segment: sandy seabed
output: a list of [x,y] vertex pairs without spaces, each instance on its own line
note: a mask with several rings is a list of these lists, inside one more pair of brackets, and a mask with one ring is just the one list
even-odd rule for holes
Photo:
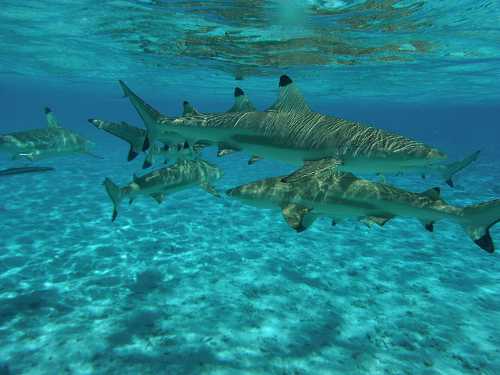
[[[140,166],[141,159],[127,164],[121,151],[102,160],[80,157],[61,159],[39,164],[55,166],[56,172],[34,175],[11,176],[0,181],[0,375],[69,374],[211,374],[315,374],[430,374],[500,374],[500,264],[498,254],[490,255],[476,247],[456,223],[445,221],[436,223],[434,233],[426,232],[417,220],[395,218],[382,228],[368,228],[354,220],[332,227],[326,217],[317,221],[308,231],[298,234],[288,228],[278,211],[260,210],[223,197],[218,199],[197,188],[170,196],[160,205],[148,198],[137,199],[132,206],[124,205],[116,222],[111,223],[111,205],[101,183],[105,176],[124,184]],[[455,190],[434,179],[421,180],[419,176],[392,177],[389,181],[414,191],[422,191],[437,184],[442,187],[443,197],[451,203],[464,205],[500,197],[499,163],[484,157],[459,176]],[[248,167],[242,154],[215,160],[227,174],[216,186],[221,190],[266,176],[284,173],[288,168],[264,161]],[[490,231],[500,247],[500,225]]]

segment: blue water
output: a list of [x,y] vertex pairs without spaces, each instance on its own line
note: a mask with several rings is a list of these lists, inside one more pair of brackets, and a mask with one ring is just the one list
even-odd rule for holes
[[[279,211],[256,209],[224,196],[217,199],[198,187],[168,196],[161,206],[146,197],[123,207],[117,220],[111,223],[112,206],[101,183],[106,176],[123,185],[141,170],[143,156],[127,163],[128,145],[94,128],[86,120],[92,117],[143,125],[115,81],[120,77],[164,114],[180,114],[182,101],[188,99],[202,111],[224,111],[232,105],[233,86],[242,86],[259,109],[267,108],[277,95],[279,74],[290,73],[314,110],[363,122],[423,141],[446,151],[452,161],[480,149],[480,159],[458,175],[453,190],[434,175],[422,180],[419,175],[387,176],[387,182],[416,192],[440,185],[444,200],[460,206],[500,198],[500,103],[498,27],[491,19],[500,11],[496,2],[442,2],[434,8],[429,3],[382,1],[372,8],[363,1],[304,1],[311,13],[306,24],[319,34],[329,30],[345,42],[367,47],[377,35],[381,45],[401,44],[398,52],[374,51],[374,58],[390,52],[407,57],[409,40],[424,39],[434,46],[406,63],[371,59],[369,54],[344,53],[340,58],[358,60],[351,68],[302,57],[302,64],[272,60],[250,35],[269,23],[275,9],[253,14],[262,4],[258,1],[246,8],[238,2],[208,2],[204,8],[195,3],[175,1],[177,14],[163,1],[112,1],[101,7],[94,2],[8,2],[0,12],[0,87],[1,133],[44,127],[43,107],[50,106],[62,125],[96,142],[95,153],[104,157],[70,156],[35,163],[56,168],[54,172],[0,178],[0,375],[35,374],[370,374],[500,375],[500,266],[498,253],[488,254],[475,246],[457,223],[439,221],[431,234],[416,220],[397,218],[378,229],[351,220],[332,227],[328,219],[320,219],[304,233],[295,233],[285,223]],[[204,158],[219,165],[226,175],[215,186],[220,191],[247,182],[292,171],[293,167],[268,160],[249,166],[245,152],[217,158],[213,147],[203,151]],[[243,32],[242,39],[204,39],[225,29]],[[178,44],[183,33],[183,53],[173,52],[160,43],[162,34]],[[28,164],[0,154],[0,169]],[[492,238],[500,247],[500,227],[491,227]],[[301,37],[304,29],[289,30],[288,41]],[[271,28],[267,39],[287,40]],[[361,26],[340,21],[349,17],[366,22]],[[234,80],[234,70],[245,70],[244,80]],[[293,43],[280,49],[284,54],[299,48]],[[195,28],[218,26],[207,34]],[[298,22],[293,13],[281,23]],[[138,43],[147,39],[154,53]],[[316,38],[305,44],[319,48]]]

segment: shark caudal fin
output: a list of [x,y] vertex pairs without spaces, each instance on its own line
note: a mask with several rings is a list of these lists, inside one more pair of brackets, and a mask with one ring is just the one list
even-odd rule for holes
[[46,118],[48,128],[57,129],[61,127],[57,120],[53,114],[50,108],[46,107],[45,106],[44,111]]
[[155,109],[148,104],[133,92],[124,82],[120,80],[119,83],[123,91],[125,97],[128,97],[130,101],[143,121],[146,128],[146,135],[142,149],[144,152],[155,142],[158,131],[157,128],[158,126],[157,121],[161,118],[161,114]]
[[118,214],[118,209],[123,197],[121,190],[121,189],[108,178],[106,178],[103,183],[105,187],[107,193],[113,204],[113,208],[112,221],[116,221],[115,220]]
[[466,207],[463,210],[463,220],[462,225],[467,233],[476,244],[484,250],[492,254],[495,251],[494,244],[489,231],[491,227],[500,222],[500,198],[492,201]]
[[442,171],[442,176],[445,181],[450,187],[454,187],[454,183],[453,178],[455,174],[461,171],[466,168],[472,163],[478,159],[480,151],[478,150],[462,160],[448,164],[444,165],[444,169]]

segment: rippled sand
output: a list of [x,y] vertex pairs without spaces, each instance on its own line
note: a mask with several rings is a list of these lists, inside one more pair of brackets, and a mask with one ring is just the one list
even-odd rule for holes
[[[131,207],[124,206],[116,222],[111,224],[111,205],[101,184],[106,175],[123,184],[142,161],[127,164],[120,149],[102,161],[83,157],[62,159],[47,164],[58,168],[54,173],[18,176],[0,180],[1,205],[0,228],[0,374],[387,374],[500,374],[500,263],[497,254],[489,255],[477,248],[454,222],[437,222],[434,233],[427,233],[416,220],[395,219],[382,228],[369,229],[360,223],[348,222],[331,227],[327,219],[318,220],[309,231],[298,234],[287,228],[279,212],[254,209],[224,197],[218,200],[199,188],[169,196],[161,206],[149,198],[138,199]],[[459,177],[456,190],[442,185],[444,198],[459,205],[500,197],[498,182],[500,167],[486,156]],[[264,161],[249,167],[241,154],[217,160],[227,175],[217,186],[222,189],[289,169]],[[389,180],[417,192],[440,183],[436,180],[411,176]],[[500,225],[492,229],[492,235],[500,247]]]

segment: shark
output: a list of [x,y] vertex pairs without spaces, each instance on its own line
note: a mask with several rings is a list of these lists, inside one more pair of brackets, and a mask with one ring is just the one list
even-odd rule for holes
[[26,167],[21,167],[11,168],[0,170],[0,177],[6,176],[10,176],[14,175],[32,173],[40,173],[45,172],[54,171],[54,168],[50,167],[32,167],[28,166]]
[[294,82],[288,75],[282,75],[279,82],[280,93],[276,102],[265,111],[230,112],[210,114],[196,113],[186,113],[179,117],[170,117],[163,115],[148,104],[128,87],[123,81],[119,81],[122,89],[144,122],[147,133],[144,147],[148,147],[151,142],[173,132],[189,142],[204,141],[235,150],[243,150],[263,158],[282,161],[299,167],[299,169],[284,178],[284,182],[291,182],[310,176],[337,171],[357,173],[398,173],[421,169],[446,159],[446,154],[437,149],[420,142],[367,125],[333,116],[323,114],[312,111]]
[[74,154],[85,154],[97,157],[91,153],[91,149],[95,146],[95,144],[71,130],[61,127],[52,112],[47,106],[44,110],[48,127],[34,129],[18,132],[14,132],[0,135],[0,151],[11,155],[13,159],[24,158],[33,161],[59,156],[64,156]]
[[345,219],[352,218],[359,219],[369,225],[383,225],[396,216],[417,218],[428,231],[433,231],[435,221],[443,219],[449,219],[458,222],[476,245],[490,253],[494,252],[495,248],[489,229],[500,221],[500,199],[465,207],[451,205],[441,198],[439,187],[435,187],[420,193],[411,192],[389,185],[359,178],[349,172],[339,172],[334,174],[284,183],[281,177],[273,177],[242,185],[228,190],[227,195],[244,203],[255,207],[280,209],[285,220],[289,226],[298,232],[307,230],[318,217],[325,216],[331,218],[333,226]]
[[198,186],[215,196],[219,197],[219,194],[213,186],[212,182],[221,178],[223,173],[218,167],[203,160],[186,160],[178,160],[175,164],[158,169],[139,177],[135,175],[130,183],[122,187],[115,184],[110,178],[106,178],[103,183],[106,191],[113,204],[112,222],[116,219],[118,214],[118,210],[123,199],[129,199],[130,204],[134,201],[136,197],[144,195],[149,196],[159,203],[162,203],[167,195],[196,186]]
[[[183,138],[174,133],[164,132],[156,141],[150,144],[148,139],[147,144],[148,153],[143,165],[144,169],[149,168],[153,163],[155,158],[159,156],[164,156],[167,163],[170,157],[174,159],[183,158],[188,158],[192,159],[197,158],[203,149],[212,144],[205,142],[198,142],[191,145]],[[146,130],[129,124],[123,121],[118,123],[104,120],[91,118],[88,121],[97,128],[105,131],[123,140],[129,144],[129,152],[127,158],[128,161],[134,160],[143,150],[146,139]],[[234,104],[226,111],[231,113],[238,112],[253,111],[255,108],[246,94],[241,88],[237,87],[234,90]],[[188,101],[183,101],[183,116],[196,115],[202,114]],[[221,144],[218,151],[218,155],[222,156],[239,150],[232,149]]]
[[[129,144],[129,150],[127,160],[132,161],[142,152],[142,148],[146,135],[146,130],[129,124],[123,121],[118,123],[99,119],[89,119],[88,121],[97,128],[105,131],[123,140]],[[201,151],[206,145],[199,143],[190,146],[185,142],[176,144],[168,143],[156,143],[151,146],[143,164],[143,169],[151,167],[157,158],[163,158],[165,165],[172,159],[174,160],[186,158],[193,159],[198,157]]]

